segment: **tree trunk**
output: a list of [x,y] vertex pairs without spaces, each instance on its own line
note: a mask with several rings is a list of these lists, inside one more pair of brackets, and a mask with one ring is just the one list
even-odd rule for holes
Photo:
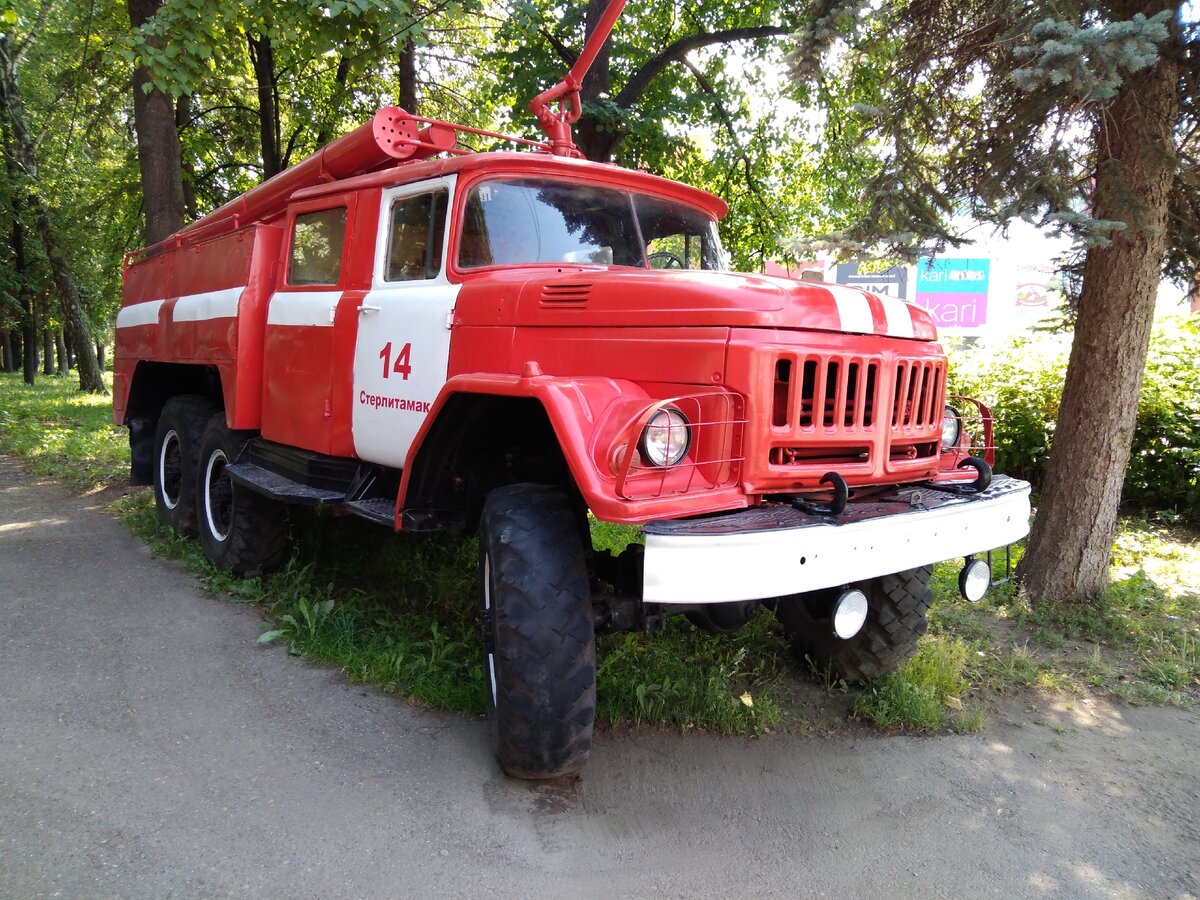
[[62,331],[55,331],[57,369],[56,374],[60,377],[65,376],[70,370],[70,360],[66,346],[65,337]]
[[[1087,254],[1076,329],[1044,489],[1026,553],[1017,571],[1024,591],[1034,604],[1061,605],[1094,602],[1105,590],[1122,485],[1130,453],[1166,238],[1169,195],[1177,167],[1172,135],[1179,111],[1177,91],[1179,67],[1169,45],[1156,65],[1130,77],[1104,112],[1097,131],[1098,160],[1092,214],[1096,219],[1124,221],[1128,228],[1113,235],[1111,247],[1090,249]],[[1161,1],[1146,8],[1145,2],[1117,4],[1116,17],[1127,19],[1139,11],[1151,15],[1164,7]]]
[[[13,192],[11,207],[13,220],[12,235],[13,265],[18,283],[18,301],[22,309],[22,339],[23,377],[24,383],[31,386],[36,383],[37,367],[37,320],[33,295],[29,288],[26,270],[25,237],[24,224],[21,217],[21,205],[18,192]],[[11,154],[6,154],[10,183],[15,183],[15,173]]]
[[[183,227],[184,205],[181,169],[181,151],[175,121],[174,102],[169,95],[153,87],[148,66],[140,65],[133,74],[133,105],[146,220],[146,244],[157,243]],[[157,14],[163,0],[128,0],[127,5],[130,22],[135,29],[140,28]],[[153,38],[148,41],[152,46],[162,47],[161,39]]]
[[27,300],[26,319],[22,332],[23,358],[23,380],[25,384],[32,386],[36,383],[39,363],[38,354],[38,339],[36,317],[31,298]]
[[97,341],[95,344],[95,350],[99,369],[103,372],[105,368],[105,348],[103,343]]
[[9,328],[0,329],[0,371],[9,372],[15,371],[12,338],[12,333]]
[[79,372],[81,390],[92,393],[107,394],[106,389],[94,355],[76,284],[66,257],[58,243],[52,224],[48,207],[36,190],[38,182],[38,166],[35,148],[27,127],[16,71],[16,61],[11,54],[8,34],[0,34],[0,96],[11,134],[13,153],[20,179],[14,190],[28,192],[22,202],[33,212],[34,223],[45,252],[66,326],[71,330],[80,359]]
[[70,331],[78,365],[80,390],[91,393],[108,394],[96,357],[81,303],[76,283],[65,255],[59,245],[51,223],[49,212],[41,198],[34,195],[32,199],[34,205],[36,225],[45,251],[60,304],[65,326]]
[[397,60],[399,73],[398,78],[398,105],[405,110],[413,114],[419,114],[417,88],[416,47],[411,37],[405,40]]
[[[614,152],[623,136],[619,131],[603,128],[592,115],[585,112],[575,127],[575,142],[586,159],[597,162],[610,162]],[[610,91],[611,81],[610,67],[611,36],[604,43],[583,80],[580,95],[581,100],[584,104],[600,102]],[[586,14],[585,40],[591,37],[608,5],[608,0],[589,0]]]
[[278,104],[278,88],[273,55],[273,47],[270,37],[247,34],[250,57],[256,81],[259,104],[259,122],[264,181],[283,170],[282,135]]
[[[350,70],[350,58],[344,55],[339,58],[339,62],[335,74],[335,82],[336,88],[329,103],[329,107],[322,119],[321,125],[316,133],[315,142],[318,147],[322,147],[333,138],[332,130],[334,120],[340,112],[345,99],[347,83]],[[398,105],[409,111],[415,112],[404,105],[402,97]],[[400,65],[403,71],[403,55],[402,55]]]
[[51,329],[45,328],[42,333],[43,343],[43,373],[46,377],[55,375],[55,344],[53,334]]
[[[186,160],[181,156],[181,163],[180,167],[182,187],[183,210],[186,221],[193,221],[198,218],[198,206],[196,192],[196,174],[195,167],[190,157]],[[181,96],[176,100],[175,111],[175,125],[178,138],[182,142],[183,131],[190,125],[192,98],[188,96]]]

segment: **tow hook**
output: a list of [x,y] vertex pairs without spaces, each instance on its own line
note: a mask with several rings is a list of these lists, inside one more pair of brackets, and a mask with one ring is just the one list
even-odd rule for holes
[[839,516],[844,510],[848,501],[848,486],[844,478],[836,472],[831,471],[821,477],[819,484],[828,484],[832,486],[834,495],[828,507],[799,497],[793,497],[790,502],[794,508],[803,512],[816,515]]
[[939,484],[931,481],[923,486],[943,492],[962,495],[972,495],[981,493],[987,489],[990,484],[993,475],[991,467],[984,459],[977,457],[968,457],[960,462],[956,468],[962,469],[970,467],[975,468],[978,474],[974,482],[962,484]]

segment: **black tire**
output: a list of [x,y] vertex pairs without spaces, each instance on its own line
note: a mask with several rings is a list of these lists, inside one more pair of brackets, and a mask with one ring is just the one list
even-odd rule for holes
[[227,427],[223,412],[211,416],[201,444],[196,483],[197,508],[200,543],[207,557],[218,569],[239,576],[250,576],[275,570],[285,561],[289,550],[289,531],[286,505],[233,483],[224,467],[235,461],[246,442],[253,437],[253,433],[232,431]]
[[493,748],[503,770],[513,778],[544,779],[577,772],[588,759],[594,723],[596,664],[591,601],[585,553],[572,506],[564,493],[553,487],[531,484],[517,484],[496,489],[487,496],[480,523],[481,604],[485,678]]
[[196,494],[194,489],[200,446],[207,423],[216,409],[215,404],[200,396],[186,395],[169,398],[160,415],[155,436],[152,482],[154,490],[157,517],[162,524],[188,536],[197,535]]
[[842,589],[824,590],[777,600],[776,615],[783,626],[796,656],[822,671],[829,669],[849,682],[878,677],[894,671],[916,652],[919,639],[927,630],[932,594],[929,584],[932,568],[927,566],[870,580],[853,585],[864,592],[868,600],[867,619],[859,633],[849,640],[842,640],[833,633],[832,606]]

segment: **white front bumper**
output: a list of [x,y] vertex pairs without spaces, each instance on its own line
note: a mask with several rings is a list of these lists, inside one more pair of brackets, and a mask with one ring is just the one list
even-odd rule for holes
[[913,489],[906,494],[915,507],[896,502],[872,503],[871,512],[859,513],[852,522],[788,512],[799,524],[775,528],[764,518],[761,508],[688,522],[651,523],[647,526],[643,601],[653,604],[705,604],[770,598],[848,584],[944,560],[979,553],[1014,542],[1029,533],[1030,489],[1027,483],[999,476],[985,493],[967,497]]

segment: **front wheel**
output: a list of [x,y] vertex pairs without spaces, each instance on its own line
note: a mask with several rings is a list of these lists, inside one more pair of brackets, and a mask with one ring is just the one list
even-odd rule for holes
[[503,770],[513,777],[539,779],[577,772],[587,761],[594,724],[596,660],[589,583],[585,554],[574,511],[565,493],[553,487],[531,484],[517,484],[496,489],[487,496],[480,523],[481,608],[485,673],[493,748]]
[[200,543],[207,557],[218,569],[239,576],[251,576],[278,568],[286,558],[289,549],[287,509],[285,505],[236,484],[229,475],[226,468],[235,461],[252,434],[231,431],[227,426],[223,412],[211,416],[201,444],[197,477],[197,507]]
[[837,637],[833,630],[832,610],[841,589],[830,589],[778,599],[775,616],[780,621],[797,657],[808,660],[819,670],[829,669],[849,682],[878,677],[894,671],[916,652],[919,639],[927,630],[932,594],[929,584],[932,568],[925,566],[855,584],[868,599],[868,614],[862,629],[848,641]]

